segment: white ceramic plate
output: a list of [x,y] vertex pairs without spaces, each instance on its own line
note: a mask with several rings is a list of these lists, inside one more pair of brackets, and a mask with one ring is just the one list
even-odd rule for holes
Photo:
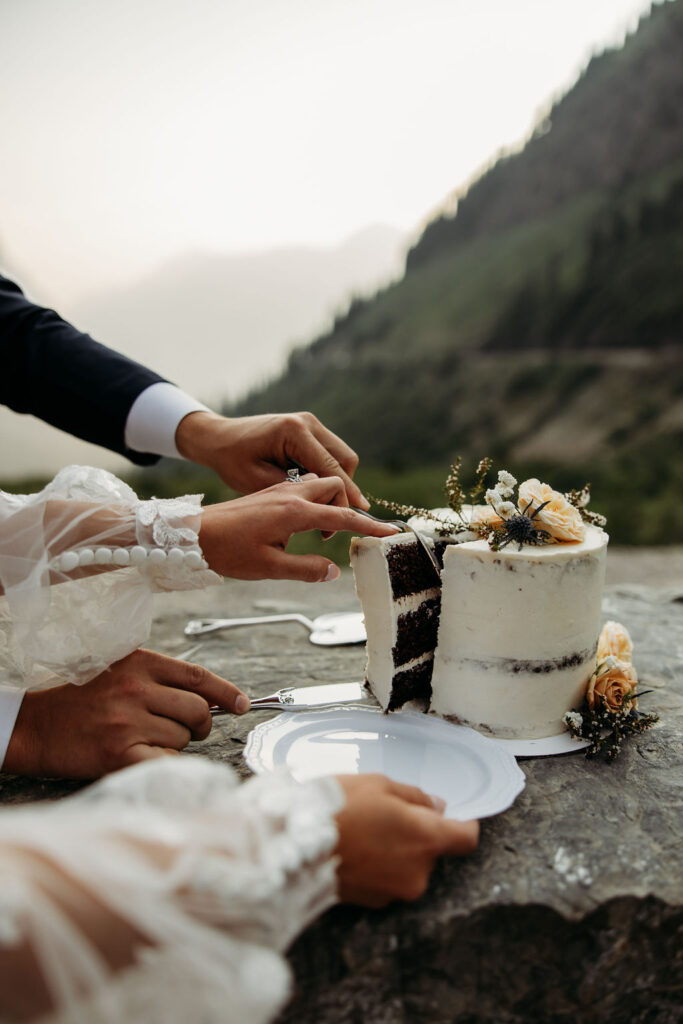
[[496,743],[516,757],[534,757],[573,753],[584,749],[591,744],[589,740],[581,740],[573,738],[569,732],[564,732],[556,736],[523,740],[511,739],[507,740],[495,738]]
[[326,774],[382,773],[397,781],[418,786],[429,794],[440,796],[446,801],[446,816],[460,820],[485,817],[500,813],[509,807],[524,787],[525,779],[512,754],[493,741],[468,728],[408,710],[398,715],[385,715],[378,709],[345,708],[313,712],[285,713],[257,726],[248,736],[244,752],[247,763],[254,772],[265,773],[284,766],[300,781]]

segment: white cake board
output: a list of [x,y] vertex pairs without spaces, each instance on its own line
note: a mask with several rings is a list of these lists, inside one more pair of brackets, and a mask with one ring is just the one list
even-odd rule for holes
[[503,739],[495,737],[490,737],[491,739],[516,757],[523,757],[528,758],[573,753],[584,749],[590,745],[590,740],[574,739],[569,732],[564,732],[558,735],[533,739]]

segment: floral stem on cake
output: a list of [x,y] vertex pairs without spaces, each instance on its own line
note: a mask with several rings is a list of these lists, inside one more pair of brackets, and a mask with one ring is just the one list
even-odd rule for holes
[[[453,533],[454,529],[458,530],[458,525],[446,520],[442,520],[436,517],[434,511],[378,497],[366,492],[366,496],[371,502],[397,514],[410,517],[422,517],[427,518],[434,522],[442,529],[444,533]],[[463,529],[469,528],[464,525]]]
[[[420,517],[432,521],[444,537],[468,531],[473,531],[485,537],[490,532],[488,522],[473,522],[470,516],[463,512],[463,507],[467,502],[472,509],[480,501],[484,489],[486,476],[493,461],[487,457],[481,459],[477,467],[475,483],[468,496],[464,493],[459,477],[462,459],[459,455],[451,465],[444,489],[449,507],[455,515],[456,519],[439,517],[434,511],[398,502],[367,495],[372,502],[400,515]],[[479,508],[487,508],[480,505]]]
[[602,515],[598,513],[590,511],[587,507],[590,501],[590,483],[587,483],[580,491],[574,490],[565,493],[564,497],[571,505],[577,509],[583,521],[586,523],[602,528],[606,525],[606,518]]
[[567,712],[563,719],[571,735],[591,743],[586,752],[586,757],[595,757],[602,754],[608,763],[618,756],[624,740],[647,730],[660,719],[655,713],[646,714],[638,710],[638,698],[651,691],[637,692],[638,677],[631,660],[633,647],[628,631],[621,624],[609,621],[603,628],[598,644],[595,668],[588,682],[585,699],[580,708]]
[[460,483],[459,477],[462,460],[461,456],[458,456],[450,468],[444,489],[450,508],[460,516],[463,504],[465,500],[465,496]]
[[485,480],[492,464],[492,458],[486,457],[479,461],[479,464],[477,468],[475,484],[469,495],[469,499],[472,506],[474,506],[481,501],[485,486]]

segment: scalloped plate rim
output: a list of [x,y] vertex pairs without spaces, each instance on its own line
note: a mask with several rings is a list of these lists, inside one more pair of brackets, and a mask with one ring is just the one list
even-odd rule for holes
[[[443,789],[442,778],[437,784],[443,791],[437,794],[447,800],[446,816],[460,819],[489,817],[508,809],[525,787],[526,780],[513,755],[494,740],[484,736],[471,728],[450,723],[419,712],[407,711],[390,717],[394,731],[414,730],[416,726],[407,724],[412,720],[418,725],[418,734],[426,731],[437,734],[440,739],[457,738],[460,751],[473,752],[489,770],[488,787],[483,793],[466,800],[458,800],[455,795]],[[330,726],[346,720],[349,730],[367,720],[368,715],[387,721],[380,708],[357,708],[339,707],[311,712],[284,712],[255,726],[248,735],[243,752],[244,761],[256,774],[264,774],[286,767],[286,754],[289,748],[278,744],[289,736],[302,736],[306,730],[323,737],[326,730],[320,730],[326,719]],[[419,780],[402,778],[402,781],[419,786]],[[410,740],[411,736],[408,731],[405,737]],[[314,777],[307,772],[306,778]]]

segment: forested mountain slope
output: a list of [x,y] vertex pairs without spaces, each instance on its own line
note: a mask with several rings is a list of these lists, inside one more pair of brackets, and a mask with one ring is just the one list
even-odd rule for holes
[[[474,463],[485,453],[514,470],[544,472],[558,485],[593,481],[596,506],[609,513],[614,538],[633,542],[682,539],[683,443],[683,0],[656,5],[621,49],[594,58],[572,90],[555,105],[523,150],[500,160],[467,190],[454,215],[435,218],[410,253],[404,278],[369,300],[355,302],[329,333],[292,354],[285,374],[238,404],[236,412],[310,408],[358,450],[365,466],[404,472],[418,466],[444,469],[457,452]],[[427,484],[424,495],[404,494],[404,500],[439,500]]]

